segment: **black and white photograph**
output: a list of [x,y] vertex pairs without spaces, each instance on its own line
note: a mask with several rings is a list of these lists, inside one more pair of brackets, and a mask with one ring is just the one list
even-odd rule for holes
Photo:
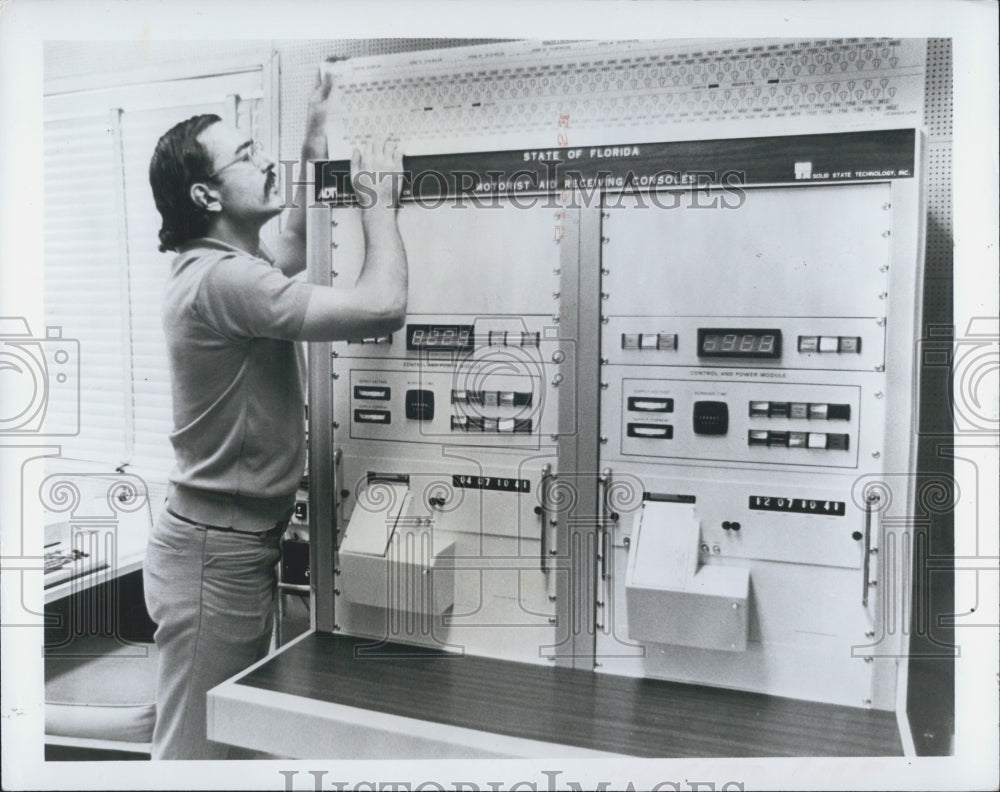
[[997,5],[985,2],[307,2],[8,2],[0,5],[0,458],[3,789],[559,790],[997,789],[1000,378]]

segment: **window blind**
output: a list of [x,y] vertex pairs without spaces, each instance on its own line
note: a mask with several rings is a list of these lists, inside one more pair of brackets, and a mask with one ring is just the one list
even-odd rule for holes
[[[207,68],[205,76],[90,91],[61,91],[45,98],[45,250],[44,277],[46,325],[62,327],[63,337],[80,341],[79,433],[63,442],[63,457],[83,460],[112,469],[124,466],[145,479],[154,493],[164,485],[174,462],[169,437],[173,422],[167,358],[161,323],[161,299],[173,254],[157,251],[160,222],[148,182],[149,161],[158,138],[175,123],[198,113],[215,113],[248,129],[248,136],[270,108],[263,107],[263,68],[242,69],[222,74]],[[73,398],[62,392],[51,400],[52,417],[68,427],[75,417]]]

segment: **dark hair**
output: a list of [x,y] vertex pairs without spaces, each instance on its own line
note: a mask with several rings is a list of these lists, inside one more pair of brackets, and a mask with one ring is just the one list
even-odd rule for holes
[[192,201],[189,194],[190,185],[200,179],[205,179],[213,164],[209,155],[197,138],[206,128],[222,120],[216,114],[204,114],[192,117],[175,125],[159,139],[150,162],[149,179],[156,207],[162,218],[162,226],[159,232],[159,251],[177,250],[179,245],[203,235],[207,232],[208,217],[206,212]]

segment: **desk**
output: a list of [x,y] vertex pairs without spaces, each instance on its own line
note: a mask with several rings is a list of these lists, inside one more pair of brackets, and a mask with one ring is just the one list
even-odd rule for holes
[[430,759],[497,757],[667,757],[903,756],[894,713],[815,703],[759,694],[453,654],[389,643],[372,651],[372,641],[339,634],[310,632],[208,693],[208,734],[211,739],[295,758]]
[[[150,527],[149,513],[145,509],[138,512],[119,514],[114,521],[56,521],[45,526],[45,540],[46,568],[43,579],[45,605],[50,604],[62,598],[127,575],[142,568]],[[53,561],[60,565],[47,568]]]

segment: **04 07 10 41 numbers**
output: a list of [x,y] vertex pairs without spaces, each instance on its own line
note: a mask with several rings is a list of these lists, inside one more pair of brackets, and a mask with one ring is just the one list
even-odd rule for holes
[[530,481],[525,479],[455,474],[452,478],[454,487],[468,489],[476,489],[511,492],[530,492]]

